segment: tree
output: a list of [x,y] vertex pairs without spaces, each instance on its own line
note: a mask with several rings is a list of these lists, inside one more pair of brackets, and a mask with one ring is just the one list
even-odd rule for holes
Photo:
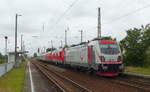
[[66,45],[65,44],[64,48],[68,48],[70,46]]
[[4,58],[3,57],[3,56],[0,52],[0,59]]
[[46,51],[47,52],[56,50],[56,48],[47,48]]
[[127,36],[122,40],[120,42],[121,50],[122,48],[123,52],[125,52],[123,56],[124,56],[124,60],[127,65],[142,66],[146,65],[147,64],[147,60],[145,60],[146,55],[147,57],[147,52],[146,52],[150,45],[150,29],[149,24],[145,26],[143,26],[140,28],[136,28],[127,30]]
[[112,38],[111,36],[106,36],[108,37],[103,37],[100,39],[105,40],[115,40],[116,42],[116,38]]
[[0,52],[0,64],[6,62],[6,61],[8,57],[7,55],[2,55]]
[[145,57],[145,63],[148,65],[150,65],[150,47],[146,50],[145,55],[146,59]]
[[127,31],[127,36],[123,39],[121,43],[122,43],[122,47],[123,46],[125,50],[125,54],[124,59],[125,57],[125,61],[128,65],[132,64],[131,65],[133,64],[134,65],[140,65],[141,63],[141,56],[138,55],[141,53],[140,44],[141,34],[141,30],[139,29],[133,28],[135,29],[131,29]]

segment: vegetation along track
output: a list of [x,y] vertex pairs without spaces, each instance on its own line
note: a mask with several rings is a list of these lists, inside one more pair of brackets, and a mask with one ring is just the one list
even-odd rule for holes
[[144,81],[136,79],[131,79],[126,76],[127,77],[117,77],[112,79],[111,82],[116,83],[121,85],[126,86],[132,87],[140,90],[143,92],[150,92],[150,82],[146,82],[143,80]]
[[33,61],[32,63],[47,77],[50,81],[54,83],[59,90],[59,91],[66,92],[93,92],[88,89],[75,82],[70,79],[69,79],[66,77],[61,75],[54,71],[49,69],[46,65],[44,65],[39,62]]

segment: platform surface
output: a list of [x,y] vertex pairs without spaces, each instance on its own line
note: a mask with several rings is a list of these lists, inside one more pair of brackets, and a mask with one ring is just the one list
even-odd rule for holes
[[43,73],[40,73],[37,69],[32,63],[28,62],[28,67],[26,68],[28,68],[26,72],[25,79],[24,89],[23,92],[53,92],[53,87],[49,85],[49,81],[47,81],[47,79],[41,74]]

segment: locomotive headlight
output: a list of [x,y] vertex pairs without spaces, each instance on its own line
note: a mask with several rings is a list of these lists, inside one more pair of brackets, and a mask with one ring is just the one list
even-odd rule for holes
[[109,68],[106,66],[104,66],[103,69],[106,70]]
[[108,66],[106,65],[102,65],[103,70],[107,70],[108,68]]

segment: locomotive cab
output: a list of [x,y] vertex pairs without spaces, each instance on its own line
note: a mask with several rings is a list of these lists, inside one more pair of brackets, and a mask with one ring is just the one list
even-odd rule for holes
[[106,40],[97,40],[94,45],[93,52],[95,59],[96,66],[97,70],[96,68],[98,74],[106,76],[113,76],[117,75],[121,72],[123,71],[123,67],[122,56],[120,48],[117,42],[116,41]]

